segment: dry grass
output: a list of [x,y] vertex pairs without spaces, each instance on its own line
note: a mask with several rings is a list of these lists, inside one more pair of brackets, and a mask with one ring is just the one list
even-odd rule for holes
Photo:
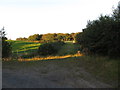
[[40,57],[28,58],[24,59],[26,58],[19,58],[18,61],[31,61],[44,60],[57,59],[62,59],[72,57],[76,57],[83,56],[83,54],[73,54],[75,55],[70,55],[58,56],[52,56],[44,57]]

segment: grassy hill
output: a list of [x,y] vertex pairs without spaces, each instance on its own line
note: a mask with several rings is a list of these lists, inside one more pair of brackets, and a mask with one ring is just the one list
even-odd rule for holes
[[7,41],[11,43],[12,51],[12,58],[25,57],[31,57],[35,56],[36,52],[37,54],[38,47],[42,44],[37,42],[21,41],[9,40]]
[[28,53],[36,51],[41,44],[39,43],[34,42],[22,41],[10,41],[8,42],[12,43],[12,52],[15,53]]

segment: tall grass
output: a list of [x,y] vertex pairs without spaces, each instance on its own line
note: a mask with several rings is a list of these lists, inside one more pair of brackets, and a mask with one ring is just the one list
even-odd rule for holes
[[[118,76],[119,78],[118,73],[118,63],[120,63],[120,60],[118,59],[112,59],[108,57],[96,56],[83,56],[79,59],[81,59],[81,62],[77,65],[80,65],[85,68],[88,72],[92,73],[94,76],[100,80],[110,84],[116,87],[118,87]],[[79,60],[78,58],[77,61]]]

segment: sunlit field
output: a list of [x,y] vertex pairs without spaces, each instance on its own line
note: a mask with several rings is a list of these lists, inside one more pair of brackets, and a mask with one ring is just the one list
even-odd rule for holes
[[12,52],[15,53],[28,53],[36,51],[41,44],[36,42],[20,41],[8,41],[12,43]]

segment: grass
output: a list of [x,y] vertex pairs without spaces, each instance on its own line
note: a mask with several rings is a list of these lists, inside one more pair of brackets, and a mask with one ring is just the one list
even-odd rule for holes
[[70,55],[58,56],[53,56],[43,57],[39,57],[27,58],[19,58],[18,61],[35,61],[38,60],[36,61],[41,60],[47,60],[58,59],[62,59],[71,57],[75,57],[82,56],[82,54],[73,54],[75,55]]
[[101,81],[108,83],[116,87],[118,86],[118,76],[119,78],[118,73],[118,63],[120,63],[120,62],[119,58],[118,60],[114,59],[110,59],[109,57],[95,56],[85,56],[81,57],[82,60],[81,67],[83,67],[89,72],[92,74]]
[[80,45],[78,44],[74,44],[71,42],[66,42],[64,46],[62,46],[62,48],[58,53],[58,55],[67,55],[76,54],[80,49]]
[[30,53],[36,51],[41,44],[36,42],[32,42],[22,41],[8,41],[12,43],[12,52],[15,53]]
[[[37,55],[35,55],[37,51],[38,47],[42,44],[35,42],[21,41],[16,41],[8,40],[11,44],[12,42],[12,49],[13,55],[15,58],[17,54],[18,57],[25,58],[30,58],[35,56],[39,56]],[[76,54],[79,49],[79,45],[78,44],[74,44],[71,42],[65,42],[65,45],[63,45],[61,50],[56,54],[57,56],[72,55]]]

